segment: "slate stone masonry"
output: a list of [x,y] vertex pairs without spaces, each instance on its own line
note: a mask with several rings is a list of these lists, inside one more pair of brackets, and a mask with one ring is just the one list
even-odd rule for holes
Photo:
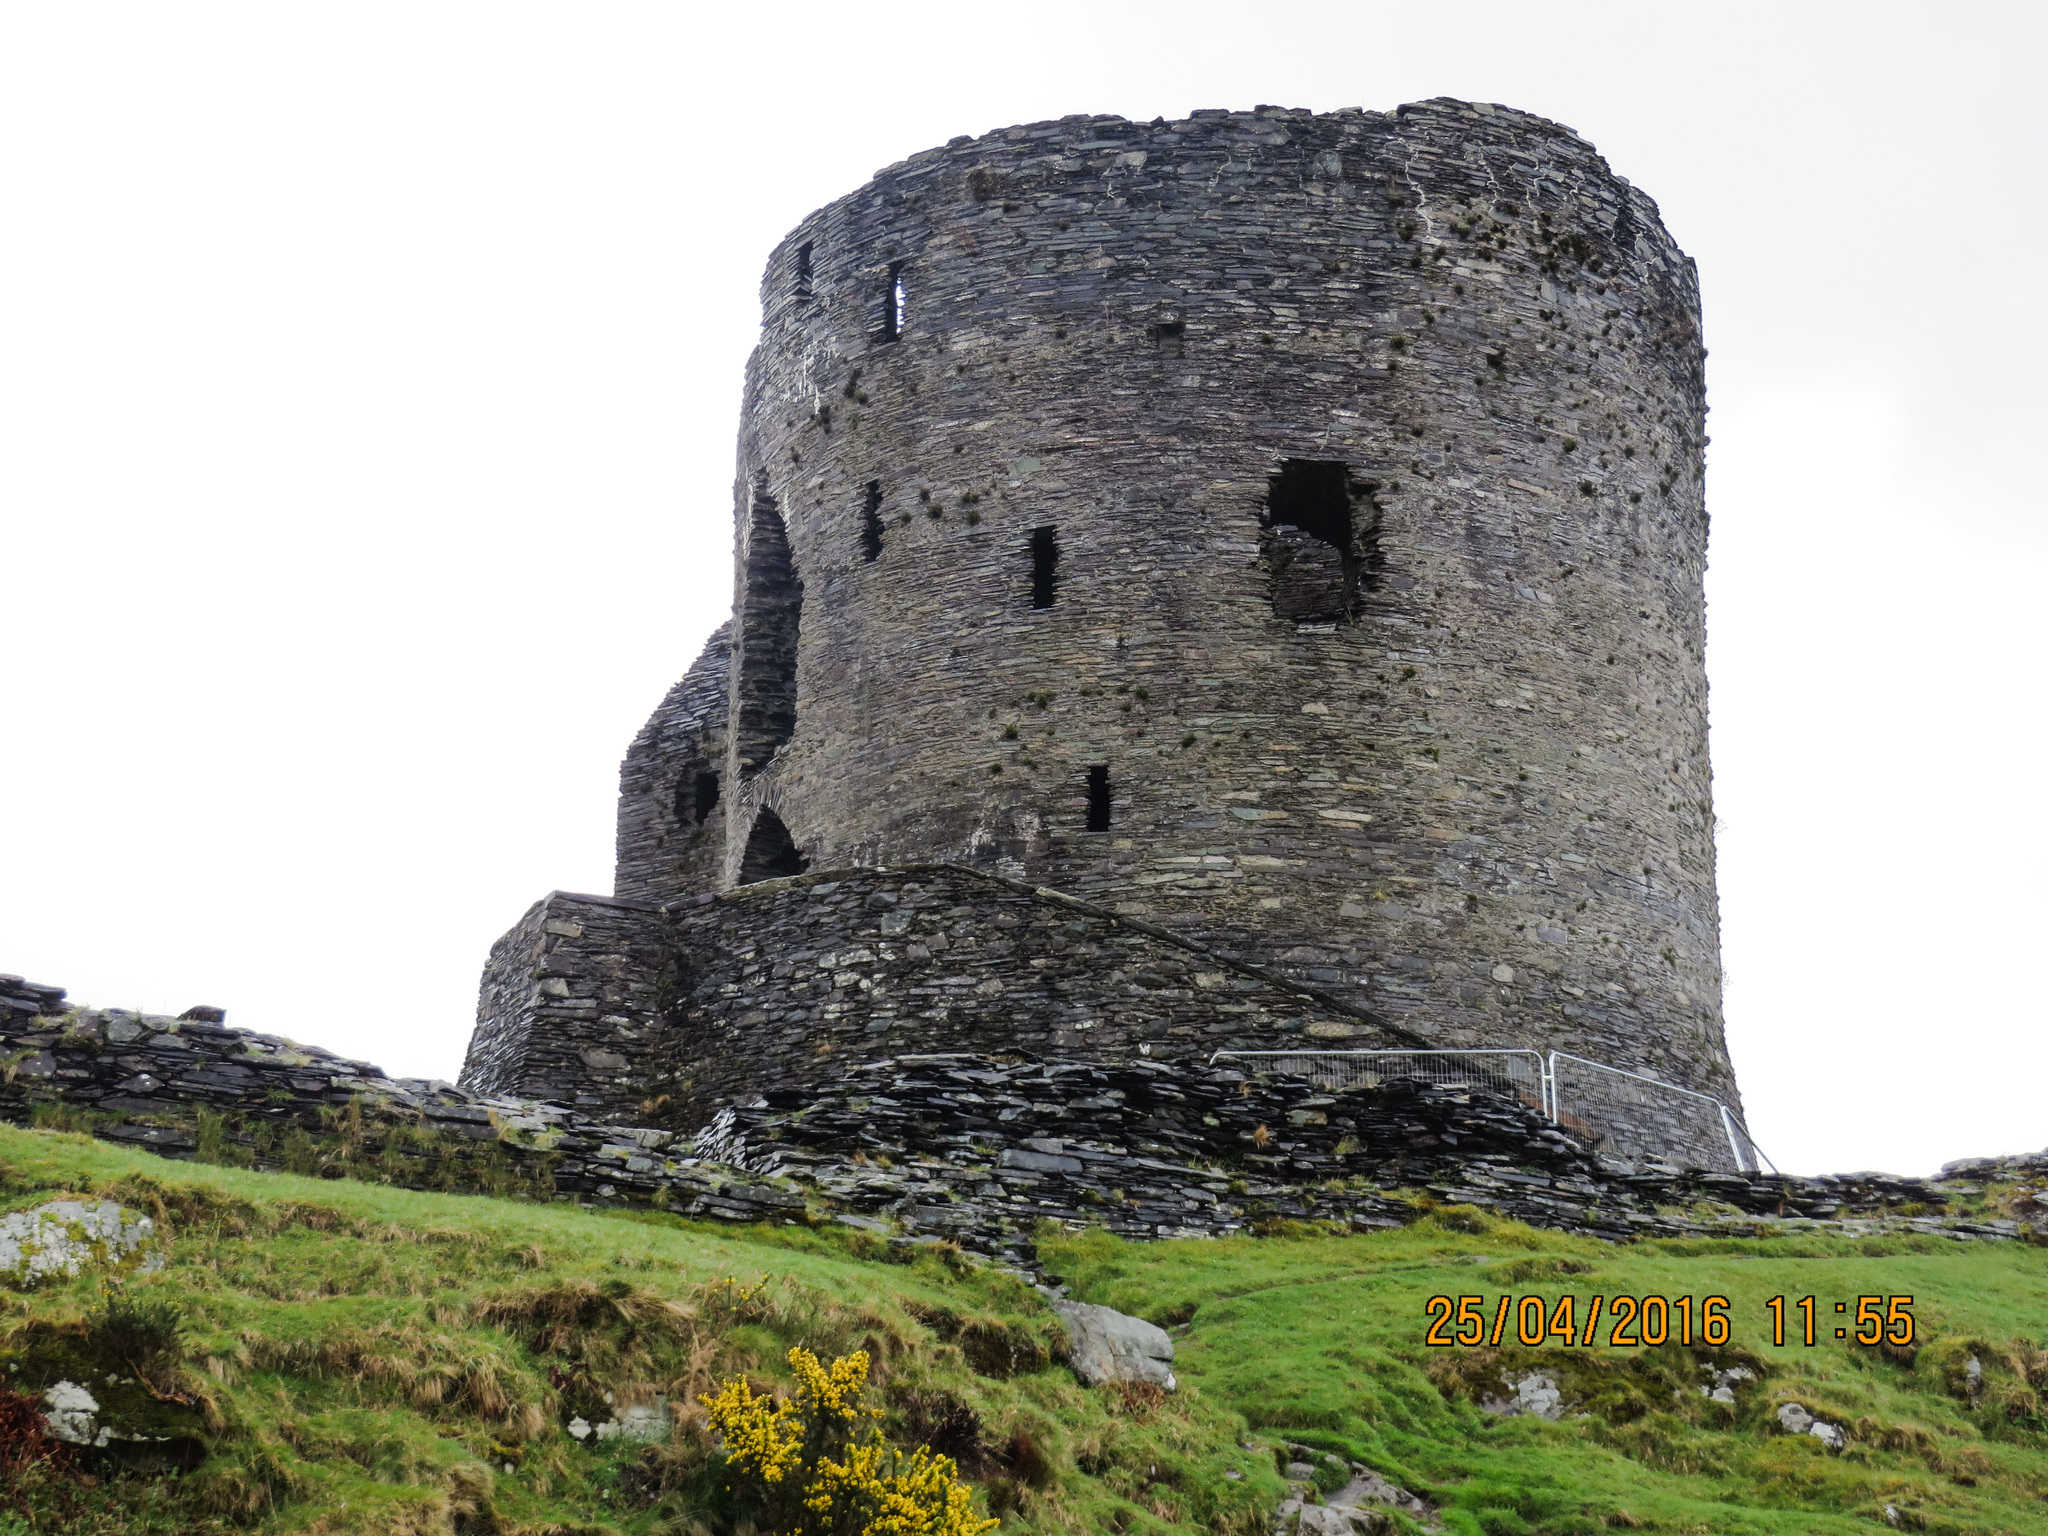
[[1196,1062],[1221,1049],[1326,1047],[1386,1039],[1385,1024],[1347,999],[1256,964],[1219,955],[1147,922],[1076,898],[958,866],[923,865],[904,868],[841,870],[746,886],[673,904],[668,910],[675,947],[676,999],[652,1056],[670,1064],[664,1120],[689,1129],[702,1124],[723,1104],[770,1086],[787,1091],[832,1082],[862,1062],[912,1051],[1023,1051],[1039,1055]]
[[483,978],[479,1028],[473,1037],[464,1074],[465,1085],[479,1092],[556,1101],[582,1110],[632,1118],[660,1067],[649,1055],[660,1027],[664,979],[671,975],[672,946],[660,914],[651,905],[607,897],[555,892],[529,910],[518,926],[495,944]]
[[[773,597],[784,536],[803,585],[793,733],[734,808],[729,841],[744,844],[754,804],[773,809],[813,868],[932,860],[976,864],[1103,902],[1330,987],[1440,1043],[1560,1047],[1736,1101],[1721,1035],[1703,659],[1702,361],[1696,276],[1646,198],[1567,128],[1509,109],[1438,99],[1385,113],[1215,112],[1150,124],[1089,115],[1007,129],[918,154],[802,221],[769,260],[741,427],[736,609]],[[1087,830],[1088,769],[1107,770],[1109,830]],[[1035,581],[1040,529],[1058,548],[1048,607]],[[881,553],[863,542],[871,487],[880,489]],[[744,623],[735,637],[736,677],[750,667]]]
[[[486,984],[467,1084],[525,1083],[613,1104],[643,1087],[679,1115],[724,1094],[817,1080],[851,1051],[976,1048],[1005,1011],[952,985],[954,971],[1016,994],[1034,1047],[1100,1059],[1373,1024],[1338,1040],[1566,1050],[1740,1104],[1722,1036],[1703,645],[1703,353],[1695,272],[1643,196],[1566,127],[1505,108],[1439,98],[1386,112],[1208,111],[1147,124],[1087,114],[1003,130],[917,154],[802,221],[770,257],[741,418],[733,614],[635,742],[620,777],[618,896],[671,909],[675,1002],[632,1040],[597,1038],[585,1009],[539,1014],[503,976],[544,958],[525,924]],[[1000,975],[1014,904],[987,889],[914,921],[976,957],[963,972],[925,941],[883,931],[831,893],[728,904],[730,890],[809,869],[964,866],[1073,896],[1342,1006],[1217,1012],[1195,985],[1166,1014],[1131,1002],[1130,969],[1032,932],[1031,981]],[[590,1085],[563,1078],[586,1050],[638,1063]],[[547,950],[560,980],[577,985],[575,952]]]
[[21,1123],[45,1118],[172,1158],[206,1156],[440,1189],[506,1189],[600,1205],[651,1205],[713,1221],[842,1221],[898,1246],[942,1241],[1028,1269],[1037,1264],[1031,1236],[1041,1222],[1102,1225],[1132,1238],[1216,1236],[1307,1220],[1369,1230],[1411,1220],[1434,1204],[1471,1205],[1535,1224],[1607,1237],[1907,1232],[1961,1239],[2043,1238],[2022,1222],[1951,1213],[1956,1198],[2011,1185],[2008,1208],[2038,1213],[2048,1155],[1957,1163],[1940,1182],[1864,1174],[1818,1179],[1721,1174],[1597,1157],[1514,1100],[1397,1081],[1335,1094],[1306,1081],[1139,1058],[1122,1065],[985,1052],[871,1058],[811,1087],[752,1096],[720,1111],[698,1135],[518,1097],[472,1094],[445,1083],[387,1077],[376,1067],[276,1036],[109,1007],[0,1019],[0,1119]]

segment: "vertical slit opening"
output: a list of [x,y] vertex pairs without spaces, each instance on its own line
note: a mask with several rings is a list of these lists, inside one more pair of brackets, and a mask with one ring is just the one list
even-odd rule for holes
[[1032,608],[1045,609],[1055,605],[1059,551],[1055,527],[1045,526],[1033,529],[1030,536]]
[[702,825],[717,806],[720,798],[720,776],[716,771],[700,770],[695,773],[691,791],[692,812],[694,821],[697,825]]
[[1109,772],[1107,765],[1095,765],[1087,769],[1087,808],[1086,831],[1091,832],[1105,832],[1110,831],[1112,800]]
[[883,525],[880,513],[883,497],[881,482],[870,480],[865,487],[860,536],[860,547],[863,559],[871,563],[878,559],[883,549]]
[[803,590],[779,507],[765,487],[756,486],[750,509],[736,637],[738,656],[734,680],[735,762],[742,781],[760,772],[795,732],[797,720],[797,666]]
[[884,342],[894,342],[900,338],[907,316],[907,294],[903,275],[904,262],[896,262],[889,265],[883,306],[882,325],[879,339]]
[[795,256],[792,290],[795,297],[802,298],[811,297],[813,292],[813,242],[806,241],[798,247]]

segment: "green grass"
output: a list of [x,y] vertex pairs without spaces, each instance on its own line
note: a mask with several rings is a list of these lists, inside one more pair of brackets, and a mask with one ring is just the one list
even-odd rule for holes
[[[90,1278],[0,1297],[0,1359],[16,1384],[126,1376],[101,1399],[171,1439],[151,1464],[66,1496],[35,1480],[0,1499],[0,1531],[530,1534],[735,1532],[713,1448],[687,1420],[666,1447],[578,1444],[563,1426],[660,1393],[678,1405],[737,1371],[779,1383],[792,1343],[829,1355],[867,1348],[892,1436],[953,1449],[1008,1533],[1262,1532],[1284,1490],[1275,1449],[1296,1442],[1366,1462],[1442,1505],[1442,1528],[1468,1536],[1632,1529],[1736,1535],[1887,1530],[1886,1505],[1907,1529],[1982,1533],[2048,1531],[2048,1424],[2036,1392],[2048,1384],[2048,1250],[1928,1239],[1651,1242],[1625,1248],[1538,1232],[1455,1208],[1377,1236],[1297,1235],[1138,1246],[1095,1233],[1045,1236],[1041,1256],[1080,1295],[1176,1328],[1182,1390],[1168,1400],[1080,1387],[1055,1357],[1062,1335],[1035,1292],[943,1249],[905,1256],[843,1226],[719,1229],[672,1218],[174,1163],[66,1134],[0,1129],[0,1203],[17,1210],[58,1194],[108,1194],[159,1215],[171,1237],[169,1267],[128,1283],[112,1311]],[[1566,1294],[1728,1295],[1734,1336],[1723,1350],[1429,1349],[1422,1345],[1430,1294]],[[1840,1344],[1771,1346],[1765,1296],[1837,1298],[1913,1293],[1923,1347],[1885,1355]],[[1547,1369],[1590,1416],[1551,1421],[1487,1417],[1472,1402],[1532,1368]],[[1795,1400],[1850,1429],[1847,1452],[1778,1432],[1775,1409]],[[1731,1410],[1700,1397],[1701,1366],[1748,1364],[1764,1373]]]
[[[1869,1531],[1890,1504],[1905,1528],[1959,1532],[2048,1531],[2048,1425],[2037,1390],[2048,1385],[2048,1251],[2018,1244],[1963,1244],[1934,1238],[1652,1242],[1623,1247],[1543,1233],[1454,1209],[1392,1234],[1362,1238],[1270,1238],[1140,1247],[1092,1233],[1043,1247],[1044,1259],[1087,1299],[1191,1327],[1177,1362],[1185,1378],[1268,1440],[1294,1440],[1363,1461],[1444,1501],[1448,1530],[1571,1533],[1623,1527],[1732,1535]],[[1725,1350],[1527,1348],[1433,1350],[1423,1346],[1430,1295],[1486,1295],[1540,1295],[1552,1303],[1563,1294],[1594,1295],[1728,1296],[1731,1337]],[[1831,1301],[1866,1294],[1912,1294],[1922,1347],[1888,1355],[1832,1339]],[[1535,1368],[1548,1371],[1591,1416],[1557,1422],[1487,1417],[1471,1402]],[[1790,1344],[1773,1346],[1765,1298],[1820,1297],[1823,1342],[1804,1348],[1793,1319]],[[1775,1408],[1792,1400],[1850,1429],[1852,1446],[1837,1456],[1811,1437],[1780,1434]],[[1707,1361],[1759,1370],[1732,1410],[1706,1401],[1696,1390]],[[1973,1354],[1986,1372],[1974,1407],[1963,1368]]]

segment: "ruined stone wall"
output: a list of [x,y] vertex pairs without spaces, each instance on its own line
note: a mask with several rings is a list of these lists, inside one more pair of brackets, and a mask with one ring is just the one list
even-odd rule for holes
[[[1283,1219],[1337,1219],[1365,1229],[1414,1219],[1412,1192],[1509,1213],[1534,1225],[1622,1238],[1708,1231],[1756,1233],[1907,1207],[1896,1229],[1970,1238],[2027,1236],[2020,1223],[1950,1210],[1944,1186],[1869,1172],[1805,1180],[1598,1157],[1515,1100],[1403,1082],[1333,1091],[1287,1075],[1257,1077],[1139,1060],[1114,1065],[938,1054],[865,1063],[817,1090],[772,1092],[729,1109],[695,1139],[698,1152],[758,1173],[797,1177],[854,1211],[887,1212],[986,1253],[1014,1245],[1041,1220],[1098,1225],[1133,1239],[1227,1234]],[[2039,1177],[2047,1156],[1986,1161],[1985,1173]],[[1754,1224],[1706,1214],[1714,1204],[1746,1212]]]
[[650,1081],[664,1069],[648,1055],[655,1048],[671,949],[665,925],[653,906],[614,898],[555,892],[529,910],[518,924],[494,945],[481,983],[477,1025],[459,1080],[471,1092],[548,1100],[588,1113],[634,1118]]
[[[695,1129],[726,1103],[759,1091],[800,1092],[828,1084],[862,1062],[912,1051],[1011,1051],[1112,1061],[1199,1062],[1218,1052],[1425,1048],[1432,1042],[1357,1004],[1354,995],[1301,981],[1286,968],[1226,955],[1138,916],[961,865],[920,865],[821,872],[701,894],[662,909],[557,893],[535,907],[495,950],[481,999],[479,1032],[461,1081],[474,1091],[546,1098],[598,1112]],[[1568,1126],[1587,1144],[1631,1157],[1665,1156],[1706,1168],[1736,1167],[1719,1107],[1576,1064],[1560,1075]]]
[[726,743],[731,637],[730,623],[718,627],[684,677],[673,687],[630,746],[621,767],[614,896],[659,904],[682,894],[716,888],[721,882],[724,861]]
[[1220,1049],[1338,1048],[1401,1043],[1349,1000],[1255,965],[1230,962],[1146,921],[961,867],[913,866],[825,872],[704,895],[671,908],[679,993],[653,1053],[671,1066],[664,1117],[687,1128],[703,1124],[723,1103],[767,1088],[796,1091],[835,1080],[861,1062],[913,1051],[998,1051],[1195,1062]]
[[[573,1198],[598,1203],[658,1200],[676,1213],[740,1221],[786,1218],[803,1210],[802,1195],[688,1156],[688,1140],[671,1131],[620,1124],[615,1116],[517,1097],[472,1093],[440,1081],[389,1077],[376,1066],[285,1038],[226,1027],[215,1019],[174,1018],[118,1008],[78,1008],[57,1004],[46,1017],[0,1012],[0,1120],[79,1130],[171,1158],[191,1158],[330,1177],[355,1177],[410,1187]],[[64,988],[37,988],[60,999]]]
[[[1439,99],[1386,113],[1210,112],[1149,124],[1086,116],[1004,130],[917,155],[805,220],[773,254],[764,283],[765,335],[749,369],[740,455],[739,571],[724,878],[768,867],[746,853],[762,828],[786,829],[810,867],[962,860],[1075,892],[1229,952],[1270,960],[1440,1043],[1560,1047],[1735,1099],[1722,1036],[1702,645],[1702,353],[1694,272],[1642,195],[1567,128],[1518,112]],[[746,1026],[779,1051],[774,1020]]]
[[1984,1201],[1990,1182],[2032,1190],[2048,1156],[1957,1164],[1963,1184],[1859,1174],[1829,1178],[1742,1177],[1595,1158],[1511,1100],[1402,1085],[1332,1094],[1307,1081],[1137,1059],[1122,1065],[984,1055],[911,1055],[865,1062],[810,1090],[781,1090],[737,1104],[699,1135],[623,1123],[556,1104],[466,1092],[441,1082],[389,1078],[376,1067],[298,1042],[202,1020],[60,1006],[54,1014],[0,1011],[0,1120],[76,1129],[160,1154],[425,1188],[550,1196],[601,1205],[656,1204],[677,1214],[732,1221],[840,1219],[906,1245],[944,1240],[1028,1267],[1038,1223],[1102,1224],[1131,1238],[1232,1234],[1275,1220],[1321,1219],[1369,1229],[1411,1220],[1432,1200],[1471,1203],[1541,1225],[1611,1237],[1892,1231],[1974,1238],[2034,1237],[2030,1225],[1967,1207],[2015,1205],[2011,1191]]

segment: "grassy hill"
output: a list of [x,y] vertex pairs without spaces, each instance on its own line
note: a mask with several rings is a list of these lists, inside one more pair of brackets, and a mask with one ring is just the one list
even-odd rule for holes
[[[79,1475],[24,1462],[21,1415],[0,1409],[0,1531],[639,1534],[741,1532],[713,1447],[686,1405],[734,1373],[780,1383],[793,1343],[828,1357],[866,1348],[891,1436],[952,1454],[1006,1532],[1265,1532],[1303,1447],[1367,1464],[1439,1505],[1438,1528],[1461,1533],[1709,1532],[2048,1532],[2048,1249],[1914,1237],[1645,1242],[1623,1248],[1535,1231],[1452,1206],[1380,1236],[1332,1236],[1309,1229],[1230,1241],[1128,1245],[1098,1233],[1045,1235],[1039,1255],[1078,1297],[1151,1318],[1178,1334],[1180,1392],[1081,1388],[1058,1358],[1065,1336],[1031,1287],[938,1246],[907,1255],[846,1226],[712,1229],[653,1212],[619,1213],[171,1163],[70,1135],[0,1128],[0,1206],[18,1211],[60,1194],[107,1196],[155,1215],[168,1234],[170,1263],[107,1294],[89,1277],[0,1295],[0,1358],[14,1387],[36,1395],[60,1378],[92,1384],[109,1418],[165,1438],[114,1457],[88,1454]],[[1605,1295],[1727,1296],[1732,1337],[1721,1348],[1520,1346],[1432,1349],[1423,1344],[1430,1296],[1515,1296]],[[1833,1301],[1910,1293],[1918,1343],[1879,1351],[1833,1340]],[[1493,1417],[1475,1405],[1540,1372],[1561,1390],[1566,1417]],[[1820,1297],[1821,1341],[1773,1346],[1765,1297]],[[570,1434],[661,1398],[676,1411],[662,1443]],[[1780,1428],[1787,1402],[1843,1429],[1845,1449]],[[1712,1402],[1701,1389],[1733,1379],[1733,1403]]]

